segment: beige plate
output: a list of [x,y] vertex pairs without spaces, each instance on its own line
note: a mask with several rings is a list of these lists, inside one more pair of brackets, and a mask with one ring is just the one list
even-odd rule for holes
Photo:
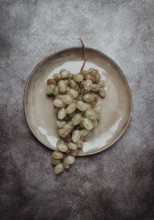
[[[88,155],[97,153],[109,147],[120,138],[128,126],[132,112],[132,99],[130,89],[123,73],[116,63],[110,58],[101,52],[91,48],[87,48],[86,52],[88,59],[84,69],[93,68],[100,70],[101,76],[106,82],[106,88],[107,94],[105,98],[98,101],[102,105],[102,109],[99,124],[91,133],[80,154],[80,156]],[[30,128],[35,137],[48,148],[55,149],[57,139],[58,139],[55,114],[53,108],[52,99],[46,96],[46,83],[47,79],[52,77],[53,74],[59,72],[60,69],[66,69],[74,73],[79,72],[83,62],[82,52],[81,48],[69,48],[49,56],[39,63],[32,72],[29,77],[26,85],[24,97],[24,105],[27,121]]]

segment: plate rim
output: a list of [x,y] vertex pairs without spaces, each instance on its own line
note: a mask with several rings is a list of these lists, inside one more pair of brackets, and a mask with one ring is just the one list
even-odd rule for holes
[[[98,150],[94,152],[91,152],[83,154],[81,154],[77,155],[81,157],[83,156],[87,156],[97,154],[107,149],[112,146],[122,137],[129,125],[132,117],[133,109],[133,103],[132,94],[127,80],[126,77],[123,72],[119,66],[114,60],[104,53],[96,49],[90,47],[86,47],[86,49],[88,49],[100,54],[107,58],[110,62],[114,64],[121,74],[122,78],[123,78],[127,88],[129,95],[130,105],[130,109],[128,119],[123,129],[117,137],[110,143],[106,145],[103,149],[101,148]],[[28,76],[28,78],[27,78],[24,90],[24,95],[23,102],[24,112],[26,120],[28,127],[32,133],[35,138],[44,146],[51,150],[55,150],[51,148],[44,144],[40,138],[36,136],[34,131],[30,124],[30,122],[28,118],[28,115],[26,105],[26,96],[29,83],[36,69],[46,60],[50,57],[50,58],[57,55],[57,54],[62,53],[66,51],[80,49],[81,49],[82,52],[82,48],[80,47],[69,47],[62,50],[56,52],[47,56],[38,63],[33,69]]]

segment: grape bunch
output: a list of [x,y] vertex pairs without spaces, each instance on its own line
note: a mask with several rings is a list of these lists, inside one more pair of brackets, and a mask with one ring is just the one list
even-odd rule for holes
[[101,80],[101,76],[98,70],[91,68],[88,70],[81,70],[80,73],[73,74],[67,70],[63,69],[57,74],[54,74],[52,79],[47,79],[47,86],[46,91],[47,95],[53,97],[53,103],[55,111],[57,118],[56,124],[57,124],[59,139],[57,142],[56,149],[52,154],[52,163],[54,166],[54,173],[59,174],[65,170],[65,169],[69,169],[71,165],[75,162],[75,158],[79,153],[84,144],[87,135],[97,126],[99,117],[100,107],[102,106],[96,105],[98,101],[99,97],[104,98],[106,94],[105,85],[104,80]]

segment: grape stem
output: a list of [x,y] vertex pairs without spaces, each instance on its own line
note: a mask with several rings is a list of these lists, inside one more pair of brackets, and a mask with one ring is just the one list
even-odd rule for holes
[[82,45],[82,49],[84,57],[84,61],[82,66],[80,70],[80,73],[82,71],[84,67],[87,60],[85,49],[84,43],[83,42],[81,38],[81,36],[79,39]]

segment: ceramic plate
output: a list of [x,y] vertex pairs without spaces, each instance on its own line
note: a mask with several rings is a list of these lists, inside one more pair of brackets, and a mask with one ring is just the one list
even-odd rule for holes
[[[90,136],[88,137],[80,154],[82,156],[97,153],[109,147],[120,138],[128,126],[132,112],[132,99],[130,89],[123,73],[116,63],[110,58],[101,52],[91,48],[86,48],[86,53],[88,61],[83,69],[95,68],[99,70],[102,78],[106,81],[106,97],[98,101],[102,108],[100,119],[98,126],[92,131]],[[66,69],[74,73],[78,73],[83,63],[82,48],[69,48],[49,56],[39,63],[32,72],[29,77],[26,85],[24,97],[24,105],[27,122],[32,132],[37,139],[48,148],[55,149],[57,140],[58,138],[56,124],[56,119],[51,98],[46,96],[46,85],[47,79],[52,77],[53,74],[59,72],[60,69]]]

